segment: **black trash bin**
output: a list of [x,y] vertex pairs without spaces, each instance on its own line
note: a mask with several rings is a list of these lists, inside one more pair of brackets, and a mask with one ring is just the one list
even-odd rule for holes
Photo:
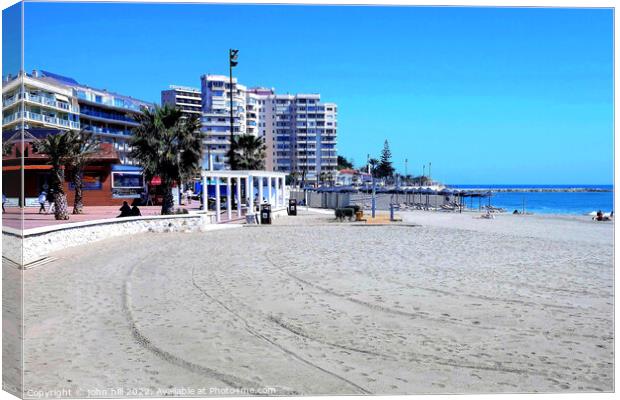
[[289,199],[289,205],[288,209],[290,217],[291,216],[296,216],[297,214],[297,200],[295,199]]
[[260,223],[263,224],[270,224],[272,223],[271,216],[271,204],[263,204],[261,205],[260,218]]

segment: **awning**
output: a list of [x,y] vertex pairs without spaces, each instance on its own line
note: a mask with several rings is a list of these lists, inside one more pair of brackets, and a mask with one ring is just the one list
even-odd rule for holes
[[143,168],[139,166],[131,165],[117,164],[113,164],[112,167],[112,171],[115,172],[139,172],[139,173],[143,172]]
[[[23,168],[25,170],[51,170],[53,166],[49,165],[25,165]],[[17,165],[18,166],[4,166],[2,167],[2,171],[18,171],[23,170],[21,166]]]
[[56,94],[56,100],[63,101],[70,103],[70,101],[67,96],[62,95],[60,94]]

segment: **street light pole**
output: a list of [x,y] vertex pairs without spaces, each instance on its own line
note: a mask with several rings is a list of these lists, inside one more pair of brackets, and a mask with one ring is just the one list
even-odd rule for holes
[[429,180],[433,181],[432,180],[431,173],[431,162],[429,162]]
[[233,100],[233,67],[236,67],[238,63],[237,59],[239,50],[233,49],[229,49],[229,71],[230,73],[229,78],[230,100],[230,142],[229,165],[231,170],[236,169],[235,157],[234,140],[234,123]]

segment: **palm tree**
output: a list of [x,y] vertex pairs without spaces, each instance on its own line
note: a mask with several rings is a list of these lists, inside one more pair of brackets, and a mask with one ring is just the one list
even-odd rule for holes
[[298,181],[299,173],[295,171],[292,171],[289,175],[290,180],[290,184],[297,186]]
[[327,177],[328,183],[333,185],[335,180],[334,177],[334,173],[333,171],[329,171],[327,174]]
[[99,142],[93,138],[91,133],[82,130],[78,133],[74,131],[68,132],[69,137],[68,141],[71,147],[70,153],[67,157],[67,164],[71,169],[70,178],[75,192],[72,214],[83,214],[83,175],[85,166],[92,160],[92,156],[99,151]]
[[260,170],[264,169],[265,163],[265,153],[266,147],[262,138],[247,134],[235,137],[233,141],[234,143],[232,147],[234,148],[235,155],[234,159],[236,164],[234,169],[247,170]]
[[37,152],[47,155],[49,162],[52,166],[50,188],[53,194],[55,210],[55,220],[68,220],[69,216],[66,195],[64,191],[65,172],[64,167],[72,153],[74,147],[71,141],[74,135],[69,131],[61,132],[49,135],[35,143]]
[[10,142],[4,142],[2,145],[2,156],[7,156],[11,155],[14,145],[14,143]]
[[[228,152],[231,170],[263,170],[265,167],[265,151],[266,147],[263,139],[249,134],[234,136],[231,147]],[[231,196],[231,204],[233,208],[239,207],[234,196]],[[232,193],[236,193],[236,183],[233,179],[231,190]]]
[[160,176],[164,197],[161,211],[161,215],[167,215],[173,212],[174,203],[172,191],[173,184],[188,180],[199,172],[202,156],[202,136],[199,131],[200,123],[197,117],[184,117],[181,110],[165,105],[161,107],[156,106],[153,110],[145,108],[134,117],[140,125],[133,129],[132,148],[130,154],[144,169],[145,177],[149,180],[155,176]]
[[322,185],[323,185],[326,180],[327,180],[328,176],[326,172],[321,172],[319,175],[319,180],[320,180],[319,184]]

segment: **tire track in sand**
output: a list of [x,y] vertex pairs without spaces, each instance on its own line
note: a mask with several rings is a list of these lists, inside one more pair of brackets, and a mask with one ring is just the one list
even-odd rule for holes
[[[366,355],[370,355],[386,359],[396,361],[397,357],[367,349],[344,345],[326,340],[326,339],[312,335],[300,328],[292,325],[284,320],[272,314],[265,313],[258,309],[253,309],[235,296],[227,292],[227,296],[238,304],[244,309],[251,309],[253,314],[259,314],[264,320],[269,321],[294,335],[314,342],[348,351]],[[218,287],[225,287],[218,278],[214,274],[210,274],[209,279],[213,281]]]
[[371,392],[346,378],[324,368],[304,358],[297,353],[281,345],[257,331],[253,328],[249,322],[237,312],[205,291],[201,286],[196,283],[194,274],[195,266],[192,270],[192,284],[202,293],[207,297],[218,304],[228,312],[244,323],[246,331],[256,338],[263,340],[277,348],[281,351],[303,363],[350,385],[359,391],[363,394],[372,394]]
[[[270,258],[268,252],[264,252],[264,256],[271,265],[291,278],[325,293],[341,298],[362,306],[378,311],[404,316],[431,320],[437,322],[443,322],[470,327],[489,330],[496,330],[499,328],[493,327],[483,327],[436,318],[382,306],[347,296],[343,294],[301,278],[279,266]],[[420,353],[413,357],[410,357],[410,361],[422,363],[426,363],[430,362],[442,365],[458,367],[470,369],[524,374],[535,375],[550,379],[550,374],[541,370],[537,370],[507,367],[496,362],[494,365],[486,365],[463,363],[429,354],[424,354]],[[426,357],[430,359],[422,359],[416,356]],[[562,375],[556,373],[559,378]]]
[[136,267],[144,263],[140,263],[131,267],[124,283],[122,298],[122,309],[128,322],[131,333],[134,338],[139,345],[151,352],[161,359],[172,364],[192,372],[211,377],[229,386],[237,389],[241,389],[261,386],[255,382],[248,380],[191,362],[169,352],[154,344],[141,330],[132,311],[131,294],[131,279]]
[[[271,265],[290,277],[297,281],[305,284],[323,292],[375,310],[391,314],[414,318],[419,318],[440,323],[445,323],[477,329],[493,331],[503,331],[516,334],[517,330],[513,328],[506,328],[494,326],[484,326],[436,317],[430,316],[424,313],[417,313],[400,310],[357,299],[338,292],[299,277],[292,273],[287,271],[276,263],[269,257],[268,252],[265,252],[264,255]],[[545,332],[543,336],[554,336],[563,335],[571,337],[576,337],[593,338],[602,339],[593,335],[581,335],[562,332],[564,333]],[[536,330],[528,329],[524,329],[520,331],[532,334],[541,334]]]

